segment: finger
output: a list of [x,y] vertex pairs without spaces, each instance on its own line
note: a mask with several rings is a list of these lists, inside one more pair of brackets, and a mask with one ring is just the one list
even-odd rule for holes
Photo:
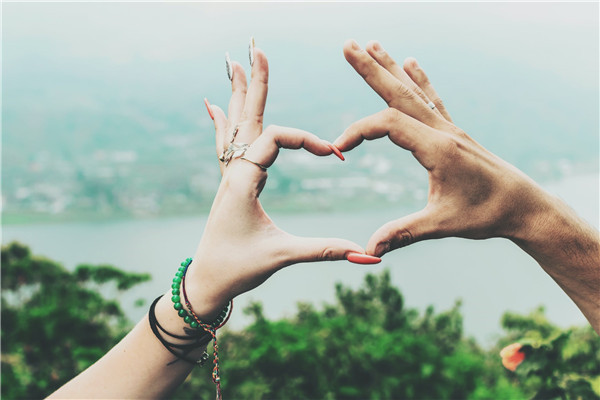
[[388,108],[384,110],[355,122],[348,127],[334,142],[334,146],[343,151],[348,151],[356,147],[365,140],[373,140],[383,137],[387,135],[393,143],[403,148],[412,152],[415,157],[425,168],[430,169],[433,167],[434,141],[437,134],[436,130],[393,108]]
[[419,86],[431,101],[435,104],[436,108],[447,121],[452,122],[452,120],[441,99],[430,82],[424,70],[419,65],[416,59],[412,58],[407,58],[404,63],[404,70],[414,83]]
[[357,253],[364,254],[364,249],[359,245],[347,240],[334,238],[310,238],[291,236],[288,245],[287,249],[290,255],[290,264],[305,262],[324,261],[345,260],[351,254]]
[[391,56],[383,48],[379,42],[375,41],[371,41],[366,45],[366,50],[373,59],[380,65],[387,70],[394,76],[407,86],[427,103],[430,101],[421,88],[416,85],[400,65],[399,66]]
[[241,64],[237,62],[233,62],[232,65],[233,72],[232,87],[232,93],[229,104],[228,111],[228,116],[229,126],[225,135],[222,136],[221,147],[225,149],[231,140],[231,135],[235,126],[240,122],[244,108],[247,91],[248,90],[245,72]]
[[263,118],[268,89],[268,78],[269,74],[268,63],[266,56],[263,51],[255,47],[254,50],[254,60],[252,68],[251,79],[248,89],[242,115],[242,119],[239,132],[236,138],[236,142],[252,144],[262,131]]
[[[223,147],[222,144],[226,135],[228,125],[228,121],[226,116],[222,109],[215,105],[209,105],[209,109],[210,109],[214,118],[215,132],[215,138],[217,159],[220,157],[223,151]],[[222,175],[224,168],[224,163],[219,160],[219,164]]]
[[277,157],[280,148],[295,149],[303,148],[313,154],[320,156],[326,156],[334,153],[334,146],[330,143],[309,132],[293,128],[274,126],[268,127],[250,147],[245,155],[246,158],[267,167],[271,166]]
[[[402,67],[398,65],[395,61],[383,48],[379,42],[375,41],[370,41],[366,47],[366,51],[374,58],[376,62],[387,70],[399,80],[412,90],[416,94],[427,104],[429,104],[431,100],[423,90],[416,84]],[[442,117],[443,117],[437,107],[432,111]]]
[[427,209],[415,213],[385,224],[376,231],[371,237],[367,246],[367,254],[373,255],[379,257],[389,252],[398,248],[404,247],[424,239],[433,238],[434,226],[431,215]]
[[351,40],[345,43],[344,48],[344,54],[346,59],[371,87],[385,100],[388,105],[401,111],[422,122],[432,125],[437,117],[422,99],[407,86],[398,79],[387,70],[376,62],[367,52],[361,49],[355,41]]

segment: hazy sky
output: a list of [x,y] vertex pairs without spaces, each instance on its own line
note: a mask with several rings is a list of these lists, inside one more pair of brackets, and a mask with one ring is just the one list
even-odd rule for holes
[[[344,61],[341,48],[345,40],[352,37],[364,46],[369,39],[378,39],[398,61],[414,55],[428,72],[439,92],[468,132],[486,129],[481,135],[498,135],[492,129],[514,130],[513,126],[502,121],[505,108],[513,114],[529,106],[534,120],[550,117],[560,119],[559,128],[550,135],[563,135],[570,119],[582,120],[572,112],[578,110],[589,118],[577,128],[593,139],[581,142],[583,146],[597,146],[598,80],[598,3],[512,3],[111,3],[3,3],[3,97],[5,112],[22,125],[23,115],[40,119],[39,126],[48,122],[45,112],[60,120],[62,113],[127,107],[133,103],[151,102],[156,112],[136,116],[142,125],[159,126],[170,116],[192,118],[201,129],[212,129],[211,121],[202,109],[202,97],[207,97],[211,102],[225,107],[230,93],[224,67],[225,50],[248,69],[247,41],[253,35],[258,46],[266,51],[270,65],[270,88],[266,122],[314,130],[322,125],[339,130],[324,137],[332,139],[344,126],[358,118],[381,109],[383,104]],[[3,135],[27,134],[24,125],[13,126],[8,118]],[[523,131],[535,129],[535,123],[529,121]],[[496,123],[474,123],[476,117]],[[495,144],[474,132],[486,145]]]

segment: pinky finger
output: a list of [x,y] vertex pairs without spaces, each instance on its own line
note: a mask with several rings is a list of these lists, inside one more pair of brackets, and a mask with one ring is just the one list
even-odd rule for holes
[[409,76],[421,89],[434,104],[438,110],[447,121],[452,122],[452,120],[441,99],[434,88],[424,70],[419,65],[416,59],[412,58],[407,58],[404,63],[403,67],[405,71]]
[[[210,105],[206,100],[206,105],[210,113],[213,118],[215,129],[215,133],[216,153],[218,158],[223,151],[223,147],[224,139],[226,132],[228,122],[225,114],[223,110],[219,107],[215,105]],[[221,175],[223,173],[224,167],[223,163],[219,161],[221,171]]]

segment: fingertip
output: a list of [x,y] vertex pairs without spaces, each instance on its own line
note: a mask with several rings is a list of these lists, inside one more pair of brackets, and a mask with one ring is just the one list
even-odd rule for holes
[[246,83],[246,78],[245,71],[243,67],[239,62],[235,61],[231,62],[231,64],[232,69],[233,73],[233,78],[231,81],[232,86],[238,83],[238,82],[243,84],[244,86]]
[[341,152],[336,146],[332,144],[328,144],[328,146],[332,151],[341,161],[345,161],[345,159]]
[[416,70],[420,68],[420,67],[417,61],[414,57],[409,57],[407,58],[406,58],[403,65],[405,70],[408,69],[412,70]]
[[369,53],[373,53],[380,54],[384,52],[383,47],[381,47],[381,43],[378,42],[380,41],[374,40],[370,40],[365,48]]
[[349,39],[347,40],[346,40],[343,46],[343,51],[346,58],[347,59],[354,52],[360,50],[360,47],[357,42],[353,39]]
[[265,69],[269,70],[268,69],[268,62],[267,57],[264,51],[257,47],[254,47],[254,61],[252,67],[253,72],[256,68]]
[[343,151],[348,151],[347,142],[348,142],[347,135],[348,127],[338,138],[337,137],[333,143],[333,144],[338,150]]
[[211,109],[211,106],[209,102],[205,96],[204,101],[204,103],[208,112],[209,115],[212,120],[214,121],[214,115]]

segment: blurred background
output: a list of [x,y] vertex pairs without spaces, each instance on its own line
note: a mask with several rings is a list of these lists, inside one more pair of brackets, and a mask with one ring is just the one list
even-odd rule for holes
[[[346,63],[341,50],[345,39],[354,38],[362,45],[376,38],[398,62],[413,55],[427,72],[456,123],[486,148],[512,163],[571,205],[586,220],[598,228],[599,198],[598,3],[138,3],[5,3],[2,8],[2,244],[18,241],[72,271],[80,264],[110,264],[130,273],[149,273],[149,280],[115,296],[130,321],[140,319],[152,298],[163,292],[179,262],[194,253],[220,178],[214,145],[214,128],[203,104],[203,97],[225,109],[231,92],[224,61],[225,50],[249,70],[248,42],[251,35],[270,58],[270,86],[264,123],[307,129],[325,139],[334,140],[351,122],[385,108],[385,104]],[[577,308],[535,262],[506,240],[471,241],[447,239],[414,245],[385,256],[381,265],[364,267],[343,262],[297,265],[281,271],[257,289],[237,299],[230,328],[245,329],[257,315],[242,313],[243,308],[261,301],[261,315],[270,318],[292,318],[300,301],[318,306],[340,300],[334,289],[336,281],[357,290],[367,273],[388,270],[391,284],[402,292],[405,305],[423,313],[429,306],[446,311],[461,299],[461,332],[483,346],[494,346],[503,334],[501,320],[505,312],[527,313],[542,305],[547,319],[559,329],[587,323]],[[269,181],[260,199],[278,226],[296,235],[345,237],[365,246],[372,232],[387,221],[422,208],[426,204],[427,174],[411,156],[385,139],[364,144],[346,155],[345,164],[334,158],[320,159],[301,151],[284,151],[269,172]]]

